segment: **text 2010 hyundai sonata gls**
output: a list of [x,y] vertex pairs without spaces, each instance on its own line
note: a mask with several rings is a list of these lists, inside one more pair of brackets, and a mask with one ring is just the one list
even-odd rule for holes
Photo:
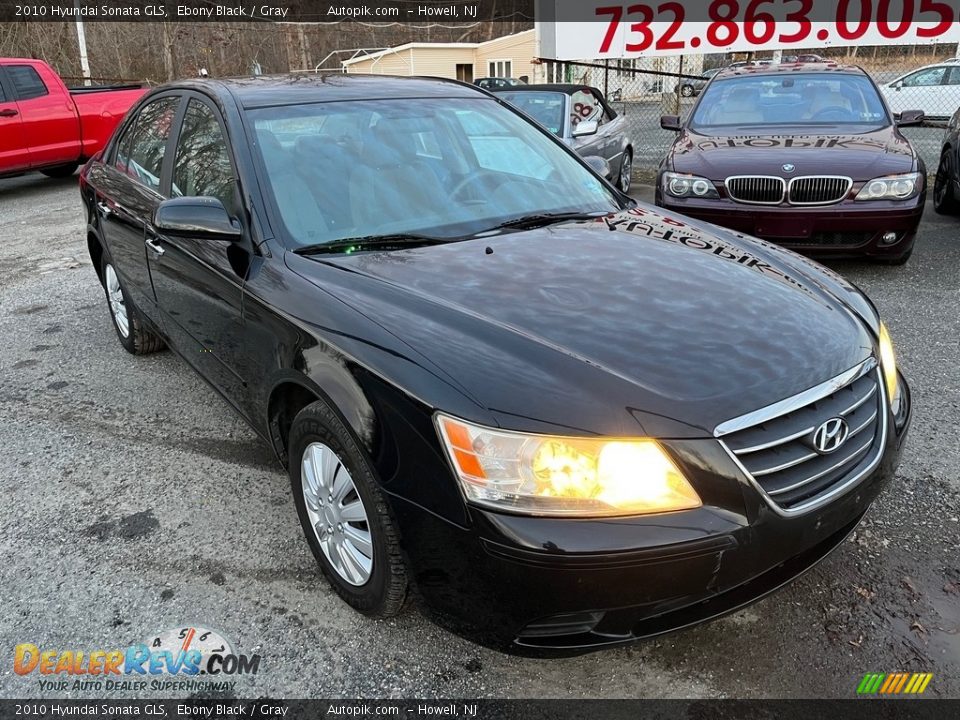
[[263,436],[289,470],[295,504],[310,547],[334,589],[354,608],[374,616],[396,613],[412,593],[443,624],[495,647],[533,652],[585,649],[655,635],[731,611],[781,586],[825,556],[853,529],[894,471],[909,422],[909,389],[895,367],[892,345],[871,303],[841,278],[789,251],[633,202],[605,183],[559,141],[486,92],[450,81],[338,75],[177,84],[152,91],[128,116],[105,151],[81,174],[90,246],[120,343],[135,355],[169,346],[202,375]]

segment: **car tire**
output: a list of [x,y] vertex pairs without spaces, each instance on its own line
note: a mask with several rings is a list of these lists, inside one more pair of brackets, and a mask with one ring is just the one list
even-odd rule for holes
[[695,92],[693,86],[688,84],[681,85],[681,96],[687,98],[692,97]]
[[356,440],[339,416],[324,401],[317,401],[302,409],[293,420],[288,443],[289,472],[296,509],[305,537],[323,573],[338,595],[349,605],[362,614],[380,618],[394,616],[402,610],[407,596],[407,574],[400,547],[398,531],[376,477],[376,471]]
[[104,252],[101,276],[113,327],[121,344],[127,352],[136,355],[144,355],[162,350],[165,346],[164,341],[148,327],[141,313],[133,304],[121,283],[109,256]]
[[954,215],[960,212],[960,203],[957,199],[953,186],[955,170],[951,157],[951,150],[947,149],[942,153],[935,178],[933,193],[934,209],[938,214],[947,215]]
[[73,175],[79,165],[78,163],[71,163],[41,170],[40,172],[45,175],[52,178],[64,178]]
[[632,183],[632,150],[626,149],[623,154],[617,180],[617,186],[624,194],[628,193]]

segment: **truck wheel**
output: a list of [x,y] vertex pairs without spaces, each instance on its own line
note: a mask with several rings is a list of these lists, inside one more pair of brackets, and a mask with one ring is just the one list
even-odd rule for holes
[[289,471],[296,509],[308,543],[323,573],[339,596],[358,612],[375,617],[391,617],[402,610],[407,592],[407,575],[399,544],[399,536],[386,501],[379,488],[374,469],[340,418],[321,400],[302,409],[293,420],[288,447]]
[[127,352],[138,356],[158,351],[164,348],[164,341],[147,327],[141,313],[130,301],[119,280],[110,258],[104,253],[101,275],[113,325],[121,344]]
[[45,169],[41,170],[41,173],[52,178],[63,178],[71,176],[77,169],[80,163],[70,163],[65,165]]

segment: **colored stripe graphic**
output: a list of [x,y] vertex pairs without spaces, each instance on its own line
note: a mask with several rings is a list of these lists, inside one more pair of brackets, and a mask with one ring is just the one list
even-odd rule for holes
[[933,677],[932,673],[866,673],[855,691],[860,695],[882,694],[886,695],[903,694],[923,694]]

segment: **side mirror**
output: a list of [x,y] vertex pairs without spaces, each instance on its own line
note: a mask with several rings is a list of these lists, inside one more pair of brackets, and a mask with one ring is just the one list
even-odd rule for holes
[[583,157],[584,162],[599,175],[605,178],[610,177],[610,166],[607,160],[600,156],[592,155]]
[[682,128],[679,115],[662,115],[660,121],[661,128],[673,131],[680,131]]
[[905,110],[900,113],[896,123],[897,127],[916,125],[921,124],[925,118],[925,112],[922,110]]
[[241,239],[241,229],[232,221],[223,204],[218,198],[206,197],[179,197],[166,200],[157,207],[154,216],[154,226],[159,232],[173,236],[204,238],[232,242]]
[[599,127],[597,121],[591,120],[584,120],[577,124],[572,131],[572,136],[576,138],[594,135],[598,132]]
[[903,85],[903,80],[899,80],[892,83],[891,83],[890,87],[896,91],[900,91]]

